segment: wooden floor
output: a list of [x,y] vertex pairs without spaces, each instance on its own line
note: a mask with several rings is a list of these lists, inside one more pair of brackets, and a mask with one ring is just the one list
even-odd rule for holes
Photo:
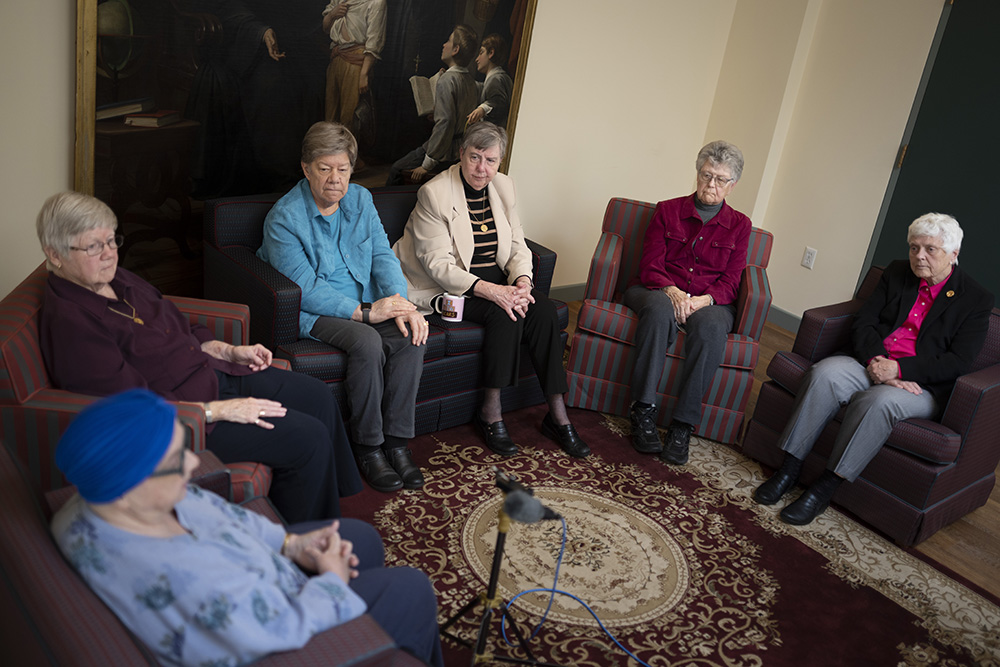
[[[1000,598],[1000,485],[994,489],[986,505],[940,531],[914,549],[938,562]],[[154,284],[164,293],[197,297],[201,295],[202,272],[201,259],[183,259],[177,251],[177,244],[165,238],[153,243],[142,243],[132,249],[123,264]],[[759,360],[747,414],[752,415],[761,383],[767,379],[765,371],[771,359],[777,351],[790,349],[795,334],[768,323],[762,335]],[[575,330],[580,301],[570,304],[570,338]],[[189,240],[190,248],[201,248],[200,230],[194,229]]]
[[[939,531],[922,543],[911,549],[927,556],[984,589],[996,597],[1000,597],[1000,485],[994,487],[993,492],[986,505]],[[761,338],[760,355],[747,413],[752,416],[761,384],[767,380],[766,369],[774,355],[779,351],[791,349],[795,334],[769,323],[765,327]],[[571,302],[570,307],[570,332],[575,331],[580,302]],[[1000,466],[996,472],[1000,477]]]

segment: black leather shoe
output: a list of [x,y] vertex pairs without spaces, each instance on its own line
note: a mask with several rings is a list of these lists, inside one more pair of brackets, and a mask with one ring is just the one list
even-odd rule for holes
[[772,505],[779,501],[784,494],[796,484],[801,468],[801,461],[787,454],[780,468],[766,481],[757,488],[754,494],[754,498],[760,505]]
[[637,403],[632,406],[629,414],[632,434],[631,439],[633,448],[640,453],[660,453],[663,448],[655,422],[656,406],[642,407]]
[[393,492],[402,488],[404,483],[397,472],[390,464],[381,448],[358,456],[358,465],[359,469],[371,487],[380,492]]
[[511,456],[517,454],[518,450],[516,445],[510,437],[507,431],[505,424],[503,420],[488,424],[477,414],[475,417],[475,421],[484,437],[485,443],[490,450],[502,456]]
[[689,447],[690,437],[693,432],[693,427],[685,424],[675,423],[670,426],[668,431],[665,445],[659,457],[663,461],[675,465],[683,465],[687,463],[689,456]]
[[797,481],[798,475],[794,475],[778,470],[766,481],[757,488],[754,494],[754,498],[760,505],[772,505],[779,501],[782,497]]
[[559,425],[555,423],[550,414],[546,414],[541,425],[541,430],[543,434],[557,442],[564,451],[571,456],[581,458],[588,456],[591,452],[589,448],[579,435],[572,424],[563,425]]
[[843,479],[827,470],[795,501],[783,509],[780,514],[781,519],[786,523],[797,526],[809,524],[827,509],[836,490]]
[[386,450],[386,457],[393,469],[397,472],[403,483],[403,487],[407,489],[419,489],[424,485],[425,481],[421,471],[417,465],[412,461],[411,453],[408,447],[399,447]]
[[830,501],[829,497],[825,497],[809,488],[798,499],[783,509],[780,514],[781,519],[786,523],[797,526],[806,525],[810,523],[828,508]]

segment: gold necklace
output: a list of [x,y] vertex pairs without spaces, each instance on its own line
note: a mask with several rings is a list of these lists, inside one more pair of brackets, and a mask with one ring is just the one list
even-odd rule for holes
[[[485,208],[481,209],[481,213],[482,219],[477,219],[476,214],[473,214],[470,206],[470,216],[474,222],[480,223],[480,230],[483,232],[487,232],[489,228],[485,221],[486,217]],[[483,201],[485,206],[488,199],[486,198],[485,189],[484,190],[484,197]],[[468,207],[468,200],[467,205]]]
[[136,316],[136,308],[125,299],[122,297],[122,301],[132,309],[132,314],[127,314],[117,310],[111,307],[111,304],[108,305],[108,309],[112,312],[120,315],[127,318],[140,325],[144,325],[144,321],[140,318]]

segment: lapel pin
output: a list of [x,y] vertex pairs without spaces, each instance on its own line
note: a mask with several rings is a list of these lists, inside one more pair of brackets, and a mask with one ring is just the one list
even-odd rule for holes
[[946,292],[946,297],[950,298],[954,296],[955,294],[956,293],[952,290],[950,290]]

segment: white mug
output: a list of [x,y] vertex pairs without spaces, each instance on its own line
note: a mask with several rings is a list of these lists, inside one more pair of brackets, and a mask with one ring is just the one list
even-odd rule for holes
[[464,297],[452,295],[446,293],[442,295],[441,304],[441,313],[443,321],[456,322],[461,322],[463,318],[464,308]]

